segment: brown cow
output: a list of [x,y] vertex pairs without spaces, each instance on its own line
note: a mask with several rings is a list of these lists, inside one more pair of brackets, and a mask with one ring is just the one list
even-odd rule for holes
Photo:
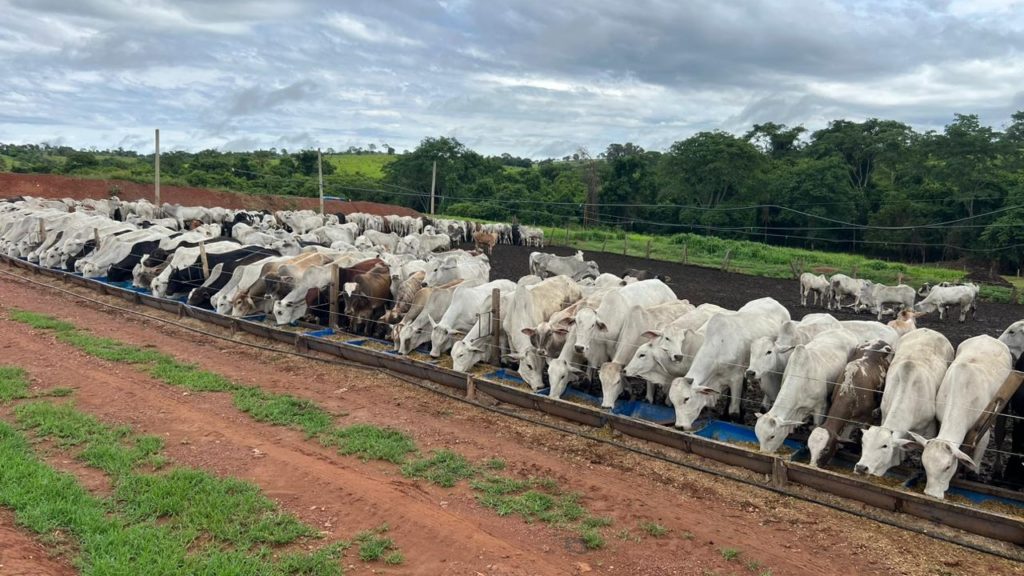
[[376,312],[382,312],[391,301],[391,278],[389,268],[385,265],[381,264],[366,272],[355,276],[350,284],[354,284],[350,292],[346,289],[346,313],[351,319],[351,327],[355,332],[365,325],[364,333],[371,334],[375,324],[371,321]]
[[807,443],[811,453],[810,462],[811,466],[824,466],[831,460],[841,442],[840,433],[849,426],[863,427],[869,425],[879,404],[885,381],[885,376],[891,362],[893,353],[892,345],[880,340],[859,345],[853,352],[844,372],[843,380],[834,387],[829,412],[823,424],[812,431]]
[[492,253],[493,249],[497,242],[496,236],[492,233],[478,231],[473,233],[474,244],[476,249],[480,250],[482,246],[485,248],[488,255]]
[[391,309],[382,317],[382,321],[391,324],[398,322],[404,314],[408,312],[415,296],[422,288],[423,279],[425,278],[425,271],[418,271],[410,276],[399,285],[395,297],[396,301],[395,306]]

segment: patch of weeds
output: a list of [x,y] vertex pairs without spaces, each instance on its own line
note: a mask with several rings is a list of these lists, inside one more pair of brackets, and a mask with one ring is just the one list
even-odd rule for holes
[[624,528],[615,534],[616,538],[626,541],[631,541],[635,543],[641,543],[641,539],[638,535],[633,535],[629,530]]
[[645,521],[640,524],[641,529],[652,537],[661,537],[668,533],[669,529],[655,522],[649,521]]
[[28,325],[32,328],[62,332],[73,331],[76,329],[74,325],[70,323],[58,320],[50,316],[18,309],[11,309],[9,313],[10,319]]
[[422,478],[434,484],[448,488],[453,487],[459,480],[471,478],[476,474],[476,470],[472,467],[464,456],[449,450],[432,451],[430,457],[413,460],[403,465],[401,469],[404,476],[415,478]]
[[580,533],[583,541],[587,549],[593,550],[602,549],[605,545],[605,541],[603,535],[597,530],[593,528],[583,528]]
[[63,387],[59,387],[43,391],[36,395],[38,397],[64,397],[69,396],[74,393],[74,389],[70,388]]
[[611,518],[603,517],[586,517],[581,523],[582,528],[598,528],[610,526],[613,522]]
[[757,573],[760,567],[760,563],[755,560],[750,560],[745,563],[746,567],[749,571],[753,573]]
[[[771,569],[766,569],[761,572],[759,576],[773,576],[773,573]],[[950,576],[952,576],[952,573],[950,573]]]
[[741,553],[739,550],[731,548],[721,548],[720,553],[723,558],[728,561],[732,561],[739,557]]
[[356,455],[365,460],[383,460],[398,464],[403,462],[407,454],[414,452],[416,448],[412,439],[398,430],[363,424],[335,428],[321,435],[320,440],[324,445],[337,447],[342,454],[349,455]]
[[503,471],[506,467],[506,463],[503,459],[497,458],[491,458],[484,463],[483,467],[489,470],[496,471]]
[[27,375],[23,369],[11,366],[0,366],[0,402],[6,403],[16,399],[27,398],[28,382]]
[[276,572],[284,576],[326,576],[341,575],[339,561],[343,552],[351,546],[349,542],[338,542],[307,554],[303,553],[291,553],[280,556],[276,566]]
[[332,415],[311,401],[284,394],[269,394],[258,388],[239,388],[233,394],[233,402],[236,407],[258,421],[300,429],[309,437],[316,436],[331,427],[333,419]]
[[144,364],[166,360],[168,356],[152,350],[145,350],[113,339],[95,336],[76,330],[58,332],[58,338],[92,356],[105,360],[113,362],[135,364]]
[[482,492],[484,496],[502,496],[519,492],[525,490],[533,485],[530,480],[520,480],[502,476],[489,476],[480,480],[476,480],[471,483],[471,487],[475,490]]
[[374,529],[363,531],[356,535],[354,541],[359,544],[359,556],[362,561],[369,562],[383,559],[387,564],[399,564],[404,561],[404,558],[391,538],[383,536],[389,529],[386,523]]
[[696,537],[695,536],[692,532],[688,531],[685,531],[680,534],[681,538],[685,540],[692,540]]
[[194,365],[180,363],[172,359],[164,359],[157,363],[149,369],[150,375],[156,379],[173,386],[185,388],[197,392],[212,392],[231,391],[240,388],[222,375],[202,370]]

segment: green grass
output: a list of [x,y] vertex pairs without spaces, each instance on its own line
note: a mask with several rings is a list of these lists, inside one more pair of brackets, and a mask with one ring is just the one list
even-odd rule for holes
[[[206,488],[222,481],[200,472],[187,471],[178,476],[140,476],[130,472],[121,472],[115,504],[108,503],[88,493],[73,476],[56,471],[35,457],[26,437],[4,422],[0,422],[0,504],[13,510],[18,524],[41,535],[61,549],[65,538],[76,556],[75,563],[83,575],[144,574],[157,576],[182,574],[297,575],[333,576],[342,574],[336,546],[310,554],[289,554],[274,562],[271,549],[264,546],[251,550],[228,547],[229,540],[222,540],[212,533],[198,533],[200,527],[213,526],[240,543],[286,540],[284,531],[268,532],[266,518],[274,517],[273,503],[265,499],[253,506],[254,495],[230,480],[228,490],[212,491],[229,497],[229,502],[217,502],[213,510],[222,511],[231,506],[228,523],[218,524],[212,511],[196,511],[208,501]],[[123,428],[103,426],[77,416],[72,427],[50,422],[49,429],[87,444],[95,437],[118,437],[129,444],[146,441],[126,436]],[[131,510],[145,510],[167,492],[149,493],[150,484],[141,479],[153,478],[169,488],[172,477],[176,480],[170,493],[184,494],[184,500],[196,500],[166,512],[159,523],[150,518],[132,517]],[[291,530],[290,535],[313,532],[293,519],[291,523],[302,528]],[[260,512],[254,528],[239,525],[253,520],[252,510]],[[133,500],[141,483],[147,485],[141,501]],[[239,504],[235,491],[246,496],[250,505]],[[46,411],[36,407],[32,412],[41,417]],[[181,510],[185,516],[173,516]]]
[[498,458],[491,458],[484,463],[483,467],[489,470],[496,471],[500,471],[504,470],[506,466],[506,462],[502,459]]
[[639,543],[643,540],[639,536],[632,534],[629,530],[624,528],[615,534],[616,538],[626,541],[631,541],[635,543]]
[[593,550],[602,549],[605,545],[605,541],[603,535],[595,529],[589,528],[581,529],[581,537],[587,549]]
[[459,480],[472,478],[477,472],[464,456],[449,450],[438,450],[431,453],[430,457],[418,459],[408,462],[402,466],[402,472],[405,476],[413,478],[422,478],[439,486],[449,488],[454,486]]
[[534,480],[520,480],[504,477],[488,477],[471,483],[471,487],[478,492],[477,499],[484,506],[492,509],[500,516],[518,515],[527,522],[538,521],[560,525],[567,525],[581,520],[587,517],[586,511],[579,502],[579,495],[575,493],[563,493],[548,486],[542,486],[542,482]]
[[375,179],[383,179],[383,168],[397,157],[384,154],[337,154],[323,157],[335,167],[335,174],[360,174]]
[[36,396],[60,397],[64,397],[69,396],[74,393],[74,389],[62,387],[59,387],[44,391]]
[[668,533],[669,529],[655,522],[649,521],[645,521],[640,524],[641,529],[652,537],[661,537]]
[[63,321],[58,320],[49,316],[28,311],[14,309],[10,309],[9,316],[12,320],[26,324],[33,328],[47,330],[51,330],[61,332],[73,331],[76,329],[74,325]]
[[152,377],[169,385],[184,388],[197,392],[214,392],[233,391],[242,388],[223,376],[212,372],[205,371],[194,365],[182,363],[169,357],[155,363],[148,371]]
[[257,388],[241,388],[232,393],[235,406],[256,420],[276,425],[294,427],[303,430],[309,438],[318,435],[329,429],[333,422],[333,416],[309,400],[281,394],[271,394]]
[[382,560],[389,565],[396,565],[404,562],[404,557],[391,538],[383,536],[389,529],[386,523],[374,529],[361,532],[354,539],[359,546],[359,558],[365,562],[370,562]]
[[739,550],[731,548],[720,548],[720,553],[723,558],[728,561],[732,561],[739,557],[741,553]]
[[320,436],[320,440],[323,445],[337,447],[342,454],[349,455],[356,455],[365,460],[382,460],[401,465],[407,455],[416,450],[415,443],[410,437],[395,429],[385,428],[364,424],[358,424],[350,426],[331,429]]
[[0,403],[6,403],[16,399],[26,398],[28,394],[28,379],[27,375],[23,369],[11,366],[0,366]]

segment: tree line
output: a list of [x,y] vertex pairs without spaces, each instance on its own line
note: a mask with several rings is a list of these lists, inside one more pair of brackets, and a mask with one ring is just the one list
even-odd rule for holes
[[[816,131],[769,122],[755,125],[743,135],[708,130],[676,142],[665,151],[647,150],[632,143],[615,143],[594,155],[583,149],[562,158],[536,161],[507,154],[486,157],[451,137],[427,137],[413,150],[396,155],[390,147],[359,153],[388,157],[373,170],[338,170],[327,160],[323,166],[327,193],[352,199],[394,203],[427,212],[433,166],[437,162],[436,212],[460,216],[559,226],[569,223],[668,234],[688,232],[834,251],[849,251],[916,261],[971,259],[1016,268],[1024,258],[1024,204],[1024,111],[1019,111],[1001,131],[981,123],[976,115],[957,114],[942,131],[919,131],[894,120],[834,121]],[[161,153],[162,179],[173,184],[232,189],[240,192],[310,196],[317,195],[317,152],[269,149],[249,152],[179,151]],[[0,170],[53,173],[146,181],[152,178],[152,156],[128,150],[80,150],[61,146],[0,144]]]

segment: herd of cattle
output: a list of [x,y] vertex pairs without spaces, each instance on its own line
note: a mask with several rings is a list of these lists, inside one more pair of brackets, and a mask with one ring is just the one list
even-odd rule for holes
[[[265,314],[281,326],[303,319],[326,324],[339,323],[351,331],[387,335],[403,355],[428,345],[431,357],[451,354],[453,369],[469,372],[476,364],[499,360],[515,365],[528,386],[560,398],[570,383],[599,382],[604,409],[613,407],[630,382],[644,382],[647,402],[663,397],[675,410],[675,426],[688,430],[720,399],[728,398],[727,414],[737,418],[744,410],[744,387],[758,392],[755,432],[762,452],[776,452],[787,437],[809,420],[813,426],[808,441],[812,465],[825,466],[856,429],[863,429],[857,472],[881,476],[903,460],[905,451],[920,449],[927,480],[926,494],[942,498],[960,461],[976,471],[989,442],[989,433],[966,446],[965,439],[1024,352],[1024,320],[1010,325],[998,339],[983,335],[966,340],[955,350],[941,333],[915,325],[919,315],[959,305],[961,321],[975,308],[976,285],[927,287],[922,302],[914,303],[917,291],[907,286],[890,287],[838,275],[828,278],[806,274],[799,282],[803,304],[813,294],[832,311],[852,296],[854,309],[897,313],[893,321],[838,320],[828,313],[812,313],[798,321],[774,298],[759,298],[735,310],[680,299],[663,278],[642,270],[627,270],[620,276],[603,272],[579,252],[571,257],[532,252],[528,277],[491,280],[490,258],[481,250],[452,249],[451,245],[475,239],[478,245],[535,238],[532,228],[504,225],[479,230],[469,223],[353,214],[344,219],[307,212],[262,213],[110,201],[60,201],[20,198],[0,202],[0,250],[12,256],[150,290],[155,296],[187,298],[188,304],[239,317]],[[1013,426],[1011,455],[1000,474],[1010,482],[1024,482],[1024,387],[1014,396],[1006,414]],[[500,321],[493,322],[492,307],[500,310]]]

